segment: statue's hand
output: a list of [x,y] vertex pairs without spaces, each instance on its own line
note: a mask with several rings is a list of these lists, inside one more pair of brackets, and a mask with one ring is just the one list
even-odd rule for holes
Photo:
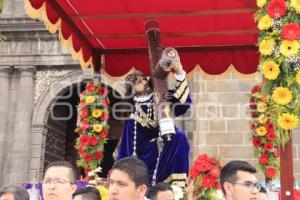
[[174,66],[174,70],[177,75],[183,75],[184,74],[183,67],[180,61],[180,60],[179,56]]

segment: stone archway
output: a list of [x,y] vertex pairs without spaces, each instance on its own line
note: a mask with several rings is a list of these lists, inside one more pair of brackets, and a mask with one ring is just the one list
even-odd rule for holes
[[[36,105],[33,116],[32,122],[31,145],[30,168],[30,179],[36,176],[38,180],[41,180],[44,168],[44,165],[51,161],[61,159],[66,159],[75,162],[73,150],[68,147],[74,146],[74,138],[77,137],[69,133],[74,131],[74,121],[76,117],[72,119],[68,119],[68,109],[76,110],[74,107],[74,102],[79,101],[76,99],[82,87],[82,70],[77,71],[66,71],[63,75],[58,78],[44,90],[45,92],[36,98]],[[105,85],[120,94],[123,92],[120,89],[108,84],[108,82],[104,82]],[[59,118],[61,120],[53,119],[53,114],[55,118]],[[64,156],[60,155],[64,154]]]

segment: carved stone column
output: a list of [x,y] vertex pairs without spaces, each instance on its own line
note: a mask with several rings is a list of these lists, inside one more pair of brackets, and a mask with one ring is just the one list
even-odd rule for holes
[[0,185],[3,178],[2,175],[4,164],[5,148],[5,144],[7,132],[7,123],[8,109],[9,87],[10,79],[11,67],[7,66],[0,66],[0,89],[1,93],[0,98],[0,162]]
[[6,171],[8,171],[5,178],[5,183],[12,183],[16,182],[19,183],[29,181],[29,169],[30,147],[31,124],[31,120],[32,122],[34,87],[34,78],[35,68],[31,66],[20,66],[15,68],[20,71],[20,77],[18,91],[18,98],[16,111],[15,118],[15,123],[13,136],[13,141],[11,149],[9,153],[10,155],[10,168]]

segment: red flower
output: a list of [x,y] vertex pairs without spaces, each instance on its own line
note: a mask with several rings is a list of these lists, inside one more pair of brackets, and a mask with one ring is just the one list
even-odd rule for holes
[[266,176],[269,177],[274,177],[276,174],[276,169],[272,166],[268,167],[267,167],[265,171]]
[[109,103],[109,99],[103,99],[102,103],[104,106],[108,106],[110,102]]
[[254,99],[255,98],[250,98],[250,100],[249,105],[250,109],[256,109],[256,103]]
[[274,126],[272,122],[268,121],[265,123],[265,125],[268,131],[273,130],[274,130]]
[[104,87],[100,87],[98,90],[99,94],[102,96],[106,96],[108,94],[108,90]]
[[85,175],[88,176],[88,173],[92,170],[89,168],[85,168],[84,171]]
[[274,154],[276,158],[279,158],[280,156],[280,149],[278,148],[276,148]]
[[271,0],[269,4],[267,6],[267,11],[269,15],[273,18],[279,18],[286,14],[287,10],[288,10],[286,4],[284,0]]
[[87,135],[81,135],[80,137],[80,141],[79,139],[81,146],[86,145],[90,144],[89,143],[89,136]]
[[251,91],[252,94],[256,93],[260,90],[260,86],[258,85],[257,85],[253,87]]
[[203,161],[196,160],[195,162],[195,166],[198,171],[201,172],[205,172],[211,169],[212,169],[213,166],[209,163],[206,161],[203,162]]
[[264,147],[265,150],[270,152],[271,151],[272,151],[274,147],[272,143],[269,142],[265,144]]
[[250,128],[252,131],[256,130],[257,127],[256,126],[253,122],[250,126]]
[[80,128],[84,131],[86,131],[89,127],[89,122],[87,121],[83,121]]
[[92,137],[90,137],[89,140],[89,145],[90,143],[93,147],[94,146],[98,144],[98,137],[94,136]]
[[83,118],[89,115],[89,109],[88,108],[84,108],[80,111],[82,111],[81,114]]
[[198,157],[196,161],[200,161],[207,162],[209,161],[209,156],[205,153],[206,154],[202,154],[199,156]]
[[94,155],[95,159],[97,160],[101,160],[103,157],[103,152],[99,151],[97,151]]
[[217,178],[218,176],[219,178],[220,172],[220,171],[217,167],[213,166],[210,172],[211,172],[211,175]]
[[286,40],[294,40],[299,39],[300,35],[300,28],[298,24],[296,23],[287,23],[289,24],[285,24],[282,29],[281,34],[282,38]]
[[103,121],[107,121],[109,118],[109,113],[108,112],[104,112],[101,117],[101,118]]
[[199,173],[195,167],[192,167],[189,172],[189,174],[194,178],[192,179],[196,179],[199,175]]
[[88,163],[92,161],[92,156],[89,154],[85,154],[87,155],[84,155],[83,159]]
[[276,134],[272,131],[270,132],[268,132],[266,136],[268,140],[272,141],[276,138]]
[[216,179],[214,176],[207,174],[205,174],[202,178],[202,184],[204,188],[212,188],[210,187],[214,186]]
[[104,130],[100,133],[102,138],[107,138],[108,134],[109,133],[105,130]]
[[252,139],[253,145],[255,147],[259,147],[261,145],[261,141],[260,138],[256,137],[253,137],[253,141]]
[[267,154],[262,154],[260,158],[259,157],[259,162],[264,165],[268,163],[269,158]]
[[89,82],[86,87],[87,91],[92,92],[94,92],[95,89],[95,85],[93,83]]

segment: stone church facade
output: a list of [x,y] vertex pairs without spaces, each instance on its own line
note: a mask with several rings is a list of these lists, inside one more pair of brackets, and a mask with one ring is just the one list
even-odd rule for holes
[[[30,181],[34,178],[41,179],[45,165],[53,160],[66,159],[75,162],[76,153],[73,147],[76,136],[73,131],[76,106],[79,88],[82,87],[82,71],[77,61],[72,60],[69,50],[62,48],[57,36],[48,32],[41,21],[32,20],[27,17],[23,7],[23,0],[4,0],[4,7],[0,17],[0,33],[5,37],[5,41],[0,43],[0,185]],[[176,124],[184,129],[188,136],[192,148],[191,161],[199,154],[204,152],[220,156],[225,163],[230,160],[237,159],[247,160],[254,164],[258,161],[253,157],[252,144],[250,139],[248,122],[249,118],[247,112],[249,99],[248,95],[250,90],[259,80],[258,74],[242,75],[234,70],[229,70],[220,76],[213,76],[206,74],[199,68],[192,73],[188,77],[192,95],[193,105],[189,112],[182,118],[176,120]],[[300,181],[300,132],[296,130],[293,135],[294,147],[294,172],[296,180]],[[110,87],[122,94],[122,89],[114,86],[113,81],[106,84]]]

